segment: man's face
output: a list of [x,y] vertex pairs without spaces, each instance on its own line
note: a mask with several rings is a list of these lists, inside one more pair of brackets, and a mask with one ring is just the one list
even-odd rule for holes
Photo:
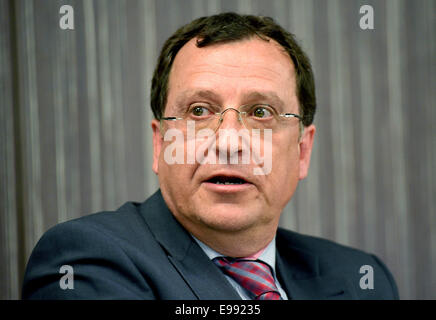
[[[313,125],[305,128],[304,132],[299,140],[299,124],[296,118],[284,119],[285,125],[276,130],[272,130],[271,152],[272,166],[271,171],[264,175],[254,175],[254,168],[264,166],[251,160],[249,164],[186,164],[168,164],[164,156],[165,150],[173,141],[165,141],[160,130],[158,121],[152,121],[154,152],[153,170],[158,175],[163,196],[170,209],[178,220],[192,233],[197,236],[213,232],[232,233],[245,231],[254,232],[266,232],[273,237],[279,221],[280,214],[292,196],[299,180],[304,178],[307,174],[315,129]],[[170,75],[167,101],[164,116],[174,116],[194,102],[205,102],[222,106],[221,111],[227,108],[238,108],[243,105],[254,103],[263,103],[282,106],[284,112],[299,114],[299,106],[296,94],[296,81],[294,68],[291,59],[281,46],[273,40],[267,41],[254,37],[246,40],[198,48],[195,44],[196,38],[189,41],[178,53],[174,61]],[[239,130],[245,128],[238,120],[238,114],[231,110],[224,114],[223,121],[219,128]],[[246,182],[241,185],[226,185],[214,183],[216,176],[227,179],[241,178]],[[261,143],[261,153],[266,151],[266,141]]]

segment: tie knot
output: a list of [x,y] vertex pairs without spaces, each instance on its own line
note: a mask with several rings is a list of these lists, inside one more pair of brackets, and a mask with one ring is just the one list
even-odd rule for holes
[[238,259],[226,257],[219,257],[212,260],[226,274],[232,278],[245,289],[250,292],[255,300],[280,300],[281,298],[275,283],[270,267],[265,263],[259,260]]

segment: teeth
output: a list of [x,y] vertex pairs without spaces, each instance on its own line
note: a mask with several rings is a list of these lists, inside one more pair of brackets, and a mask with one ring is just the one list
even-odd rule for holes
[[243,183],[241,182],[228,182],[230,181],[222,182],[219,181],[215,182],[216,184],[231,185],[238,185]]
[[208,181],[219,185],[240,185],[246,183],[246,181],[242,179],[234,177],[217,177],[213,178]]

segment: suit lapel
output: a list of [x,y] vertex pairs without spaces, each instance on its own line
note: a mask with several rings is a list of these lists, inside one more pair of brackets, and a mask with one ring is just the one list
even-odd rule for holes
[[237,292],[230,284],[219,269],[214,265],[198,245],[192,241],[192,244],[184,258],[179,260],[172,257],[168,257],[175,267],[198,298],[202,300],[236,300],[241,299]]
[[182,227],[169,210],[164,201],[159,189],[151,198],[142,205],[141,212],[145,220],[156,239],[166,252],[170,262],[175,268],[198,299],[207,300],[241,299],[236,291],[225,278],[221,271],[215,266],[186,230]]
[[312,254],[294,247],[286,243],[281,242],[278,233],[277,240],[277,246],[276,261],[277,275],[280,282],[287,294],[289,299],[300,300],[315,300],[338,299],[351,299],[356,298],[351,287],[347,282],[346,278],[328,275],[320,275],[319,268],[319,261],[317,257]]
[[[167,207],[159,189],[152,197],[142,204],[141,213],[154,236],[167,254],[169,261],[174,267],[198,299],[207,300],[214,300],[241,299],[235,289],[231,286],[222,273],[211,261],[189,234],[174,217]],[[316,299],[354,299],[355,295],[351,287],[343,277],[320,275],[318,258],[309,252],[293,247],[291,239],[282,239],[278,231],[276,244],[277,248],[276,263],[277,276],[289,299],[297,299],[301,300]]]

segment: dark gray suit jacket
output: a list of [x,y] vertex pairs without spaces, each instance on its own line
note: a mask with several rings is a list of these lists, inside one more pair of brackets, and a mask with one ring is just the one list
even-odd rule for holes
[[[113,212],[104,212],[84,217],[57,225],[45,233],[36,246],[29,260],[25,274],[22,295],[26,299],[240,299],[235,290],[187,232],[177,221],[167,207],[159,190],[142,204],[129,202]],[[325,240],[299,234],[279,228],[276,237],[277,255],[276,268],[279,281],[290,299],[398,299],[398,293],[393,277],[382,262],[375,256]],[[361,265],[371,265],[374,271],[374,289],[360,289],[359,282],[362,276],[359,272]],[[74,289],[61,289],[60,281],[63,274],[59,273],[61,265],[70,265],[73,269]]]

